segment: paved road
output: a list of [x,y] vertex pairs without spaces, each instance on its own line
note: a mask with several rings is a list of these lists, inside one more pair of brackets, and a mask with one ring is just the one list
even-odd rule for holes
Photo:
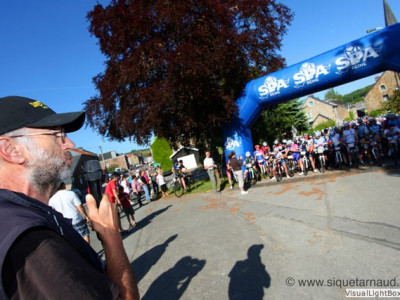
[[[178,199],[174,197],[153,202],[137,211],[136,216],[140,225],[123,241],[138,280],[142,299],[341,299],[345,299],[345,288],[339,288],[339,284],[351,284],[350,280],[389,280],[397,277],[397,283],[400,287],[400,170],[384,170],[377,168],[365,168],[358,171],[329,172],[325,174],[313,174],[307,178],[285,180],[281,183],[256,184],[247,195],[241,195],[238,189],[224,191],[221,195],[206,193]],[[301,287],[299,281],[303,279],[325,280],[323,287]],[[94,248],[100,252],[101,248],[92,236]]]

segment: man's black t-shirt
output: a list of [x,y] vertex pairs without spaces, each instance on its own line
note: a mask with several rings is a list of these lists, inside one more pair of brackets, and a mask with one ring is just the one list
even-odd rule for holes
[[21,235],[14,243],[8,252],[4,262],[2,274],[3,285],[6,293],[10,299],[114,299],[118,298],[118,287],[112,283],[105,274],[98,271],[91,266],[70,243],[57,233],[51,230],[44,228],[36,228],[28,231]]

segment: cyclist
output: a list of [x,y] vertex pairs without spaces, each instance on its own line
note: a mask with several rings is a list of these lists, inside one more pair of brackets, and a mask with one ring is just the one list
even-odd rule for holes
[[[280,151],[282,149],[282,145],[280,144],[278,139],[277,138],[274,142],[273,147],[273,149],[278,148]],[[275,150],[274,151],[275,153]]]
[[265,174],[265,169],[266,161],[265,163],[264,153],[262,149],[261,150],[259,145],[255,145],[254,158],[258,166],[259,172],[260,173],[264,176]]
[[[369,143],[369,136],[368,138],[369,131],[367,126],[360,117],[357,121],[358,124],[357,129],[357,133],[360,144],[361,151],[365,151],[367,153],[367,157],[369,160],[370,164],[372,164],[371,153],[370,154]],[[360,152],[361,164],[365,164],[364,163],[362,159],[362,155]]]
[[[288,175],[289,173],[284,159],[284,155],[281,150],[277,147],[276,146],[273,150],[273,153],[272,153],[274,157],[273,159],[275,160],[277,165],[279,164],[283,167],[286,174],[287,178],[292,178]],[[272,167],[271,169],[272,177],[270,180],[274,180],[276,179],[275,174],[276,176],[276,172],[275,168]]]
[[[334,127],[333,132],[331,136],[331,140],[335,151],[340,151],[342,158],[345,163],[347,163],[347,159],[345,154],[344,151],[345,148],[342,142],[342,137],[340,133],[340,129],[338,127]],[[340,148],[340,150],[336,150],[336,148]],[[334,159],[333,161],[335,161]]]
[[[397,140],[397,147],[399,147],[400,145],[400,130],[396,125],[395,127],[395,123],[389,123],[388,126],[388,128],[384,130],[383,136],[389,141],[389,144],[392,141]],[[391,151],[391,147],[389,147],[389,150],[388,156],[391,156],[392,154],[390,151]]]
[[350,127],[350,125],[348,122],[344,123],[343,139],[346,145],[346,147],[348,155],[349,166],[351,167],[353,162],[351,154],[351,150],[350,146],[354,146],[356,152],[357,151],[358,151],[357,143],[358,141],[358,137],[355,129]]
[[182,161],[181,165],[178,161],[179,160],[174,160],[174,164],[171,170],[174,175],[174,179],[176,180],[180,180],[185,191],[187,189],[186,184],[184,177],[184,174],[182,174],[182,169],[184,168],[183,163]]
[[248,151],[245,153],[246,157],[243,163],[243,164],[246,168],[245,172],[244,173],[244,179],[245,181],[250,170],[251,169],[253,169],[255,173],[256,178],[258,177],[256,168],[255,167],[255,161],[253,157],[251,157],[251,155],[249,151]]
[[[318,152],[322,150],[324,153],[325,151],[325,147],[327,143],[327,141],[324,136],[322,136],[320,131],[316,131],[315,134],[314,132],[315,138],[313,142],[314,146],[314,149],[318,150],[316,151]],[[325,160],[325,164],[326,166],[326,162]]]
[[299,175],[304,175],[304,169],[302,160],[300,158],[300,151],[301,151],[298,144],[296,143],[294,143],[290,140],[288,140],[286,146],[287,144],[285,155],[287,156],[289,152],[291,152],[294,160],[296,160],[298,164],[300,167],[301,173],[300,171]]
[[373,137],[373,140],[377,142],[377,145],[379,153],[383,153],[382,144],[381,146],[382,136],[382,128],[377,122],[375,118],[370,118],[368,124],[369,122],[369,126],[368,128],[370,135],[374,136]]
[[305,134],[304,137],[305,141],[305,145],[307,153],[307,155],[310,161],[314,172],[318,172],[315,165],[314,153],[313,148],[314,150],[313,144],[313,140],[311,136],[307,134]]
[[266,143],[264,140],[263,145],[261,148],[262,152],[263,150],[264,155],[265,155],[270,152],[270,148],[267,143],[267,141]]

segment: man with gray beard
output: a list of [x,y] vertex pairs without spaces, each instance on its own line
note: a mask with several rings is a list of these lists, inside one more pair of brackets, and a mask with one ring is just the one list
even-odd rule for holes
[[77,112],[58,114],[41,102],[23,97],[9,96],[0,99],[0,279],[0,299],[118,299],[140,299],[134,275],[123,246],[115,216],[116,206],[108,200],[108,196],[104,196],[98,208],[92,195],[87,195],[86,202],[93,227],[102,239],[106,260],[106,268],[95,252],[60,214],[48,206],[48,202],[68,173],[68,168],[71,164],[71,157],[69,151],[75,147],[74,143],[67,137],[66,133],[76,131],[84,124],[85,116],[83,112]]

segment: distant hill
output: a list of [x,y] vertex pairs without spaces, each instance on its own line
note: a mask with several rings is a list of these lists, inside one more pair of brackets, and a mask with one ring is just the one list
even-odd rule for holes
[[343,104],[353,104],[355,103],[363,100],[365,95],[371,90],[374,85],[373,83],[372,85],[370,85],[352,92],[343,96],[343,98],[339,101]]

